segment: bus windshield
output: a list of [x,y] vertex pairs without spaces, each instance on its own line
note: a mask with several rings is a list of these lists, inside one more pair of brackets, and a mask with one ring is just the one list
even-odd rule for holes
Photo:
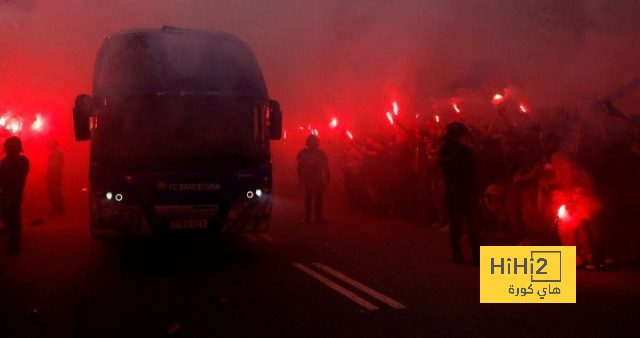
[[163,31],[161,32],[140,32],[118,35],[105,41],[97,59],[94,83],[94,95],[100,97],[125,94],[134,95],[150,95],[158,93],[199,92],[217,93],[228,96],[247,97],[258,99],[267,99],[267,92],[263,77],[254,55],[243,42],[223,34],[188,34],[181,32]]
[[266,108],[257,101],[249,99],[226,98],[203,96],[146,96],[142,97],[115,98],[108,101],[107,107],[97,117],[92,146],[92,162],[122,169],[133,169],[167,171],[176,170],[205,170],[241,168],[258,164],[267,155],[268,147],[264,123],[264,112]]

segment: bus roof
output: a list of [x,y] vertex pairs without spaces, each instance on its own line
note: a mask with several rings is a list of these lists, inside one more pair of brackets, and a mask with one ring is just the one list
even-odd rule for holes
[[167,27],[160,29],[135,29],[116,33],[106,38],[101,47],[96,60],[94,79],[94,96],[99,97],[118,95],[144,95],[181,93],[200,94],[267,99],[268,94],[261,70],[251,49],[241,40],[229,34],[219,32],[213,33],[187,29]]

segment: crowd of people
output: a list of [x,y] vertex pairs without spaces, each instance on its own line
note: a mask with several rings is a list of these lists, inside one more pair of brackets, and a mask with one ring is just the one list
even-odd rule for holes
[[409,219],[449,232],[454,262],[459,263],[463,261],[460,243],[463,229],[467,229],[468,241],[471,247],[472,262],[478,264],[478,245],[577,245],[577,265],[586,268],[605,268],[618,263],[637,263],[639,258],[640,180],[636,177],[640,169],[640,124],[630,118],[602,117],[606,122],[595,128],[578,117],[580,113],[574,109],[563,108],[553,112],[545,123],[526,116],[509,117],[504,110],[498,112],[490,123],[483,124],[461,114],[454,116],[446,123],[439,120],[405,128],[399,121],[386,130],[344,143],[339,159],[344,171],[344,187],[349,208],[366,212],[379,217]]

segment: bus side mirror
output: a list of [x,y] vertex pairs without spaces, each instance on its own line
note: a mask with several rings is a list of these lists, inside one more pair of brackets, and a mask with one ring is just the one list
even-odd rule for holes
[[77,96],[73,110],[73,118],[75,138],[78,141],[82,141],[91,139],[90,118],[92,114],[93,100],[90,95],[81,94]]
[[283,115],[280,109],[280,105],[278,101],[272,100],[269,103],[269,110],[270,108],[269,117],[269,133],[270,139],[275,140],[281,140],[282,136]]

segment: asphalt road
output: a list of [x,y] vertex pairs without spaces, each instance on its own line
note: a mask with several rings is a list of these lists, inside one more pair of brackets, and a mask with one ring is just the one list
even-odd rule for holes
[[479,270],[471,265],[456,266],[450,263],[446,234],[411,222],[378,219],[362,214],[336,210],[330,213],[331,223],[327,225],[303,225],[300,200],[276,198],[272,230],[266,235],[243,235],[217,240],[138,241],[129,243],[107,244],[90,240],[86,223],[86,208],[77,206],[65,216],[44,218],[45,224],[35,227],[28,226],[37,214],[25,212],[24,252],[18,257],[0,256],[0,337],[261,337],[390,337],[447,336],[635,336],[640,315],[640,272],[636,270],[597,272],[578,271],[577,304],[479,304]]

